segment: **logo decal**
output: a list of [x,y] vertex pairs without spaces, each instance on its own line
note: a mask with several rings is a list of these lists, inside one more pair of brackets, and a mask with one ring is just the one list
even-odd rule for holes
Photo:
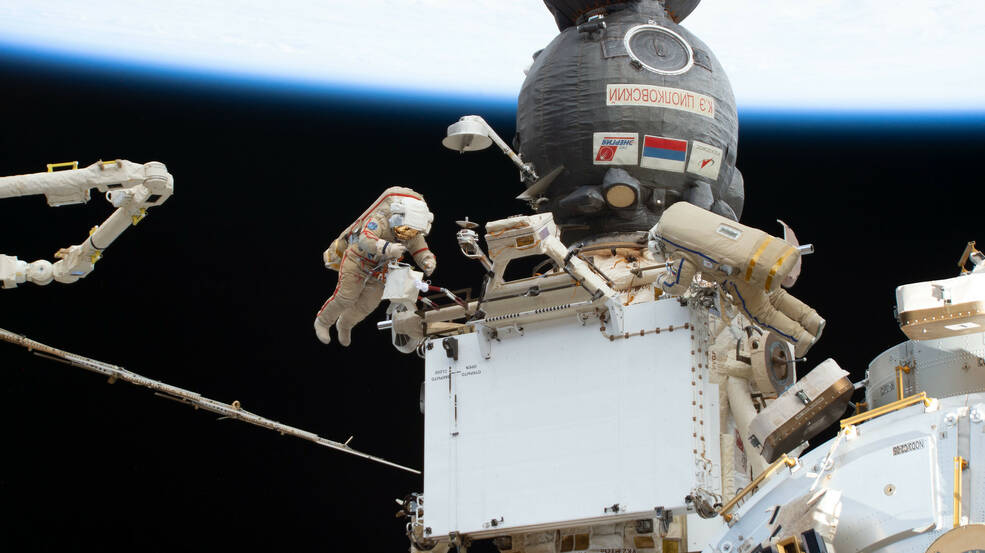
[[720,170],[720,166],[723,154],[723,150],[714,146],[697,141],[693,141],[691,155],[687,168],[687,172],[701,176],[714,181],[718,179]]
[[603,132],[593,134],[593,164],[598,165],[636,165],[638,161],[638,133],[621,133]]
[[376,230],[378,227],[377,223],[375,221],[371,221],[367,224],[367,228],[370,230]]

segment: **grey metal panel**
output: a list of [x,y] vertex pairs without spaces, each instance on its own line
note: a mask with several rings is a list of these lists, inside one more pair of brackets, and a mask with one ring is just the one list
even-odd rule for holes
[[[708,47],[687,30],[671,21],[661,3],[654,0],[641,0],[606,16],[606,29],[592,33],[579,33],[575,27],[567,27],[539,54],[530,69],[519,96],[516,143],[525,161],[532,162],[541,175],[564,165],[564,169],[544,195],[549,199],[539,206],[541,211],[553,211],[567,241],[610,232],[644,231],[656,223],[664,207],[681,198],[690,198],[707,209],[719,203],[715,211],[728,217],[741,215],[743,201],[742,178],[735,169],[738,127],[734,96],[725,72]],[[641,183],[644,191],[636,208],[585,213],[570,209],[558,212],[559,202],[578,187],[599,185],[610,165],[594,164],[593,135],[602,132],[638,133],[641,144],[645,135],[687,140],[689,153],[695,140],[723,150],[716,180],[685,172],[673,172],[619,164]],[[695,52],[695,64],[681,74],[669,75],[642,69],[616,47],[633,27],[653,23],[681,36]],[[607,105],[606,86],[610,85],[619,84],[675,88],[715,99],[714,118],[682,110],[646,105]],[[568,9],[580,3],[546,1],[549,7]],[[664,206],[650,201],[654,194],[668,198]]]

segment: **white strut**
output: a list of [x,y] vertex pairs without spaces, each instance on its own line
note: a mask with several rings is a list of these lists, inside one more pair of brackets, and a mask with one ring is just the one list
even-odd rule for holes
[[[0,177],[0,198],[45,194],[49,206],[55,207],[88,202],[90,198],[90,190],[94,188],[105,194],[107,200],[117,209],[100,225],[93,228],[88,238],[79,244],[60,249],[54,256],[60,259],[54,263],[44,260],[28,263],[9,255],[0,255],[0,282],[4,288],[13,288],[26,281],[41,285],[49,284],[53,280],[63,283],[71,283],[88,275],[105,249],[130,226],[135,225],[144,218],[147,208],[163,204],[173,193],[173,179],[162,162],[139,164],[124,160],[100,161],[79,170],[76,162],[48,165],[48,172],[4,177]],[[54,171],[56,167],[71,165],[71,169]]]

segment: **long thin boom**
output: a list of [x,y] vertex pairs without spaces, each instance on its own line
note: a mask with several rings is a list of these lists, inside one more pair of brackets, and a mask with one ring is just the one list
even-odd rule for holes
[[330,440],[309,432],[268,419],[242,409],[237,401],[229,404],[204,397],[197,393],[142,376],[120,367],[88,358],[58,349],[4,329],[0,329],[0,340],[21,346],[42,356],[51,357],[77,367],[101,374],[115,380],[122,380],[135,385],[148,388],[166,397],[230,418],[279,432],[282,435],[288,435],[315,443],[319,445],[416,474],[422,474],[418,471],[354,449],[343,443]]

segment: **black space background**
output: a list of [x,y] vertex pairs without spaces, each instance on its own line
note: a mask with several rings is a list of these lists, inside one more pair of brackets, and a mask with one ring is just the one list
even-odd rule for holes
[[[513,111],[461,100],[445,104],[365,98],[355,94],[295,94],[258,89],[210,87],[177,78],[150,79],[107,68],[98,72],[0,58],[0,176],[41,171],[47,162],[125,158],[137,162],[161,160],[175,177],[175,196],[115,242],[88,278],[75,284],[30,285],[0,292],[0,327],[178,385],[340,441],[354,433],[353,447],[421,468],[423,430],[417,402],[423,362],[392,349],[371,318],[355,331],[353,348],[318,344],[310,327],[315,312],[333,288],[335,277],[321,263],[321,250],[388,185],[409,185],[425,194],[437,217],[429,242],[440,259],[434,283],[456,288],[480,283],[480,269],[457,253],[454,220],[465,216],[483,222],[523,212],[515,169],[494,149],[462,156],[440,146],[446,126],[465,113],[483,114],[504,138],[513,136]],[[407,546],[393,499],[422,488],[418,477],[156,398],[150,392],[34,356],[0,343],[0,505],[0,550],[328,550],[405,551]],[[829,321],[822,340],[809,354],[809,367],[830,356],[860,379],[870,358],[904,338],[891,318],[896,284],[956,275],[955,262],[966,241],[985,238],[981,212],[985,128],[966,123],[956,126],[884,119],[877,125],[860,120],[788,117],[774,121],[741,118],[738,165],[745,175],[747,198],[743,222],[778,234],[780,217],[817,248],[792,292],[817,308]],[[86,205],[49,209],[41,196],[0,202],[0,252],[31,261],[80,240],[112,210],[100,197]]]

